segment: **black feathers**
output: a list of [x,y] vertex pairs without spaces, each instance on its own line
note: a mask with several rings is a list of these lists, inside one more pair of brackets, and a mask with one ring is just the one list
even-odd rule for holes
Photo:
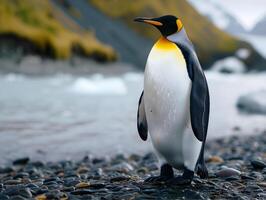
[[148,136],[148,126],[146,118],[144,103],[144,101],[143,97],[144,91],[143,91],[140,97],[139,102],[137,116],[137,128],[139,133],[139,137],[140,136],[142,140],[146,141]]

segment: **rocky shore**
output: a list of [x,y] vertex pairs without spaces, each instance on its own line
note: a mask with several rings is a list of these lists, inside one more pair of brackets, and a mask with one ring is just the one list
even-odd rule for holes
[[[90,155],[77,162],[69,161],[63,161],[51,163],[45,163],[41,161],[32,161],[28,158],[22,158],[14,161],[12,166],[4,167],[0,167],[0,200],[11,199],[15,200],[32,199],[42,200],[49,199],[139,199],[266,199],[266,132],[259,135],[247,137],[238,137],[234,136],[209,142],[206,151],[206,160],[209,171],[209,178],[205,180],[196,177],[190,186],[179,186],[167,185],[163,183],[152,184],[144,183],[144,180],[151,175],[157,175],[159,172],[156,157],[151,153],[144,155],[127,155],[119,154],[112,158],[106,157],[104,158],[94,157]],[[176,170],[176,174],[181,173]]]

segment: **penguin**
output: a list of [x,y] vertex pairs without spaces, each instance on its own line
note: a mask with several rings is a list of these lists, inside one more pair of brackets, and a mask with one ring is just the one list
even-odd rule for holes
[[[160,31],[161,35],[159,39],[153,46],[148,56],[145,69],[144,78],[144,89],[140,97],[139,102],[137,116],[137,126],[139,135],[143,141],[146,141],[149,133],[154,148],[160,162],[160,175],[146,179],[145,182],[165,182],[178,185],[191,184],[196,172],[202,178],[208,178],[208,172],[204,159],[204,149],[206,141],[209,118],[210,101],[209,92],[207,81],[192,43],[187,34],[181,19],[171,15],[167,15],[156,18],[146,18],[138,17],[133,20],[137,22],[141,22],[152,25]],[[174,176],[173,168],[184,171],[181,176]]]

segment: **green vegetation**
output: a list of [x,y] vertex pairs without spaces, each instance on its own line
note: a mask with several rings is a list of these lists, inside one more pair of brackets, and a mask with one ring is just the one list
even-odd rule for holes
[[[66,17],[52,6],[50,0],[1,0],[0,5],[0,37],[6,35],[11,35],[15,37],[29,42],[36,47],[39,53],[43,54],[47,54],[47,48],[49,51],[48,56],[58,59],[65,59],[71,57],[75,52],[87,57],[92,57],[102,61],[111,61],[116,59],[116,54],[112,48],[99,42],[92,33],[81,29],[77,24],[73,25],[73,22]],[[72,24],[71,27],[75,26],[75,30],[71,29],[69,24]]]
[[155,17],[168,14],[179,16],[183,22],[189,36],[195,45],[200,58],[203,63],[208,65],[218,58],[233,54],[238,48],[245,45],[240,41],[222,31],[217,28],[202,16],[185,0],[144,0],[133,0],[135,1],[127,0],[87,0],[101,11],[107,15],[113,18],[122,20],[132,28],[139,33],[155,40],[159,37],[159,33],[147,25],[142,25],[132,22],[134,18],[139,16],[150,17]]

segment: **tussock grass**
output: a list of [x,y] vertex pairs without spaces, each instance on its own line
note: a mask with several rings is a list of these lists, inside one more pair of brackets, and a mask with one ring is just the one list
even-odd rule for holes
[[232,54],[239,47],[240,43],[237,39],[220,30],[210,23],[206,18],[202,16],[185,0],[133,0],[135,1],[129,0],[88,0],[88,2],[92,4],[110,17],[117,18],[125,22],[136,31],[155,40],[159,37],[159,32],[146,25],[142,25],[132,22],[134,18],[139,16],[154,17],[170,14],[180,17],[184,24],[189,36],[193,42],[201,59],[207,63],[219,57]]
[[65,59],[71,57],[73,53],[77,51],[87,57],[93,57],[102,61],[111,61],[116,59],[116,54],[112,48],[101,43],[97,40],[93,34],[87,31],[80,30],[78,31],[74,31],[65,27],[56,16],[57,14],[49,1],[50,0],[1,0],[0,5],[0,36],[8,34],[13,35],[31,42],[42,54],[47,54],[47,49],[49,49],[48,56],[58,59]]

